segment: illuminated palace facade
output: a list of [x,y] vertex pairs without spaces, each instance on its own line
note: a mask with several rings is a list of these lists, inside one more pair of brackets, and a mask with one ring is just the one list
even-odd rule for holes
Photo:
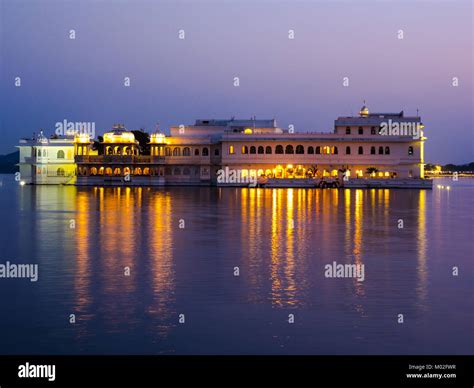
[[402,181],[425,187],[423,168],[423,148],[425,139],[421,130],[418,137],[406,134],[392,134],[382,133],[382,123],[397,122],[407,127],[416,126],[423,128],[419,116],[407,117],[402,113],[371,113],[364,105],[358,116],[336,118],[333,133],[292,133],[277,126],[275,120],[238,120],[233,118],[229,120],[197,120],[194,125],[170,127],[170,137],[157,132],[150,136],[150,152],[146,155],[140,153],[138,142],[132,133],[119,126],[104,135],[102,145],[103,155],[92,155],[92,143],[86,135],[75,136],[75,160],[77,167],[77,185],[220,185],[217,178],[219,169],[235,170],[243,177],[254,175],[270,186],[284,181],[289,185],[305,184],[310,186],[319,180],[344,182],[346,186],[393,184]]

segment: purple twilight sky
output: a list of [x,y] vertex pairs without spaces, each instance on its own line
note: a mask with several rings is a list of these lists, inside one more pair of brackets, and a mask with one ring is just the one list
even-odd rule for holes
[[[371,112],[401,111],[413,116],[418,108],[427,134],[426,161],[443,163],[463,163],[474,161],[473,94],[473,1],[198,1],[94,1],[0,0],[0,64],[1,68],[0,153],[12,152],[19,139],[43,128],[48,135],[53,133],[55,123],[62,120],[95,122],[99,134],[109,129],[113,123],[122,122],[130,129],[144,128],[151,132],[158,121],[166,132],[171,125],[192,123],[196,118],[222,118],[239,117],[276,118],[281,128],[293,124],[298,132],[331,130],[336,116],[356,114],[365,99]],[[131,87],[123,87],[124,77],[131,77]],[[233,77],[240,77],[240,87],[233,87]],[[185,40],[178,39],[179,29],[185,30]],[[288,39],[289,29],[295,30],[295,40]],[[70,29],[75,29],[76,39],[69,39]],[[15,87],[15,77],[21,77],[21,87]],[[349,77],[349,87],[343,87],[343,77]],[[458,78],[460,86],[453,86],[453,76]],[[398,39],[398,30],[403,30],[403,39]]]

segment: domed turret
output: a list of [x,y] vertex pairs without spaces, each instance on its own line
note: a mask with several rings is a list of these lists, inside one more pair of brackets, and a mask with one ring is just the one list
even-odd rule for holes
[[365,104],[364,104],[359,113],[361,117],[367,117],[369,114],[369,110]]
[[112,131],[103,134],[103,140],[105,155],[139,155],[139,150],[138,146],[139,142],[135,138],[133,133],[126,130],[123,125],[114,125]]
[[126,131],[123,125],[114,125],[112,131],[105,133],[103,137],[104,143],[125,144],[133,143],[136,144],[138,143],[135,138],[134,134],[132,132]]

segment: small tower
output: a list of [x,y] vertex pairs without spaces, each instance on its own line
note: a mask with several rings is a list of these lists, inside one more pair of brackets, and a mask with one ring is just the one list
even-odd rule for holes
[[362,117],[368,117],[369,115],[369,110],[365,103],[365,99],[364,101],[364,104],[360,110],[359,115]]

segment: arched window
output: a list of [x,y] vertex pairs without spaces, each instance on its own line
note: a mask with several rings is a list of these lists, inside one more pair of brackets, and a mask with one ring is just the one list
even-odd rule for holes
[[256,154],[256,148],[255,146],[251,146],[250,149],[250,154]]
[[374,126],[372,127],[371,128],[371,135],[375,135],[376,134],[376,130]]
[[333,147],[333,152],[334,154],[338,154],[338,147],[336,146]]
[[304,147],[301,145],[297,145],[296,148],[296,154],[304,154]]
[[346,154],[349,155],[351,154],[351,147],[350,146],[346,146]]
[[177,147],[173,149],[173,156],[181,156],[181,153],[179,148]]
[[229,147],[229,154],[234,154],[235,150],[234,152],[234,147],[235,146],[231,145]]
[[383,146],[379,146],[378,154],[379,152],[379,154],[383,154],[384,153],[384,149]]
[[310,154],[314,154],[314,150],[313,146],[309,146],[307,150],[307,153]]
[[142,175],[142,169],[140,167],[136,167],[134,171],[134,175],[138,175],[136,176]]
[[150,175],[150,169],[147,167],[146,166],[143,170],[143,175],[147,175],[146,176]]
[[95,176],[96,174],[97,176],[97,169],[96,167],[92,167],[90,170],[90,174]]
[[63,159],[65,158],[65,154],[63,150],[59,150],[57,153],[57,159]]
[[105,174],[108,175],[112,175],[112,169],[109,167],[107,167],[105,171]]
[[117,167],[117,168],[114,169],[114,175],[121,175],[121,169]]
[[370,150],[370,154],[372,155],[376,154],[376,150],[374,146],[372,146]]
[[359,155],[363,154],[363,148],[364,147],[360,146],[358,148],[358,154],[361,154]]
[[165,155],[167,156],[171,156],[171,151],[170,147],[166,147],[165,150]]
[[217,147],[214,151],[214,155],[217,156],[219,156],[219,150]]
[[294,149],[292,145],[287,145],[285,150],[285,154],[294,154]]
[[61,176],[61,177],[65,175],[65,172],[63,168],[58,168],[57,171],[57,176]]
[[184,147],[183,152],[183,156],[190,156],[191,152],[189,147]]
[[264,154],[264,150],[263,146],[259,146],[258,149],[258,154]]
[[390,149],[387,145],[385,148],[385,154],[388,155],[390,154]]
[[272,147],[270,146],[266,146],[265,151],[266,154],[272,154]]
[[242,154],[248,154],[248,147],[246,146],[242,146],[242,151],[241,149]]
[[317,146],[315,152],[317,154],[321,154],[321,147],[319,146]]
[[203,148],[202,152],[202,156],[209,156],[209,151],[207,147],[206,147],[204,148]]
[[47,155],[47,151],[45,150],[43,150],[43,157],[46,157]]
[[277,145],[276,147],[275,154],[283,154],[283,146],[281,145]]
[[408,149],[408,155],[413,155],[414,151],[413,147],[411,146],[409,146]]
[[359,135],[363,135],[363,127],[358,127],[358,133]]
[[104,167],[100,167],[98,173],[100,175],[104,175]]
[[324,146],[323,149],[323,154],[330,154],[331,152],[331,150],[329,146]]
[[200,152],[198,148],[196,148],[194,154],[195,156],[199,156]]

